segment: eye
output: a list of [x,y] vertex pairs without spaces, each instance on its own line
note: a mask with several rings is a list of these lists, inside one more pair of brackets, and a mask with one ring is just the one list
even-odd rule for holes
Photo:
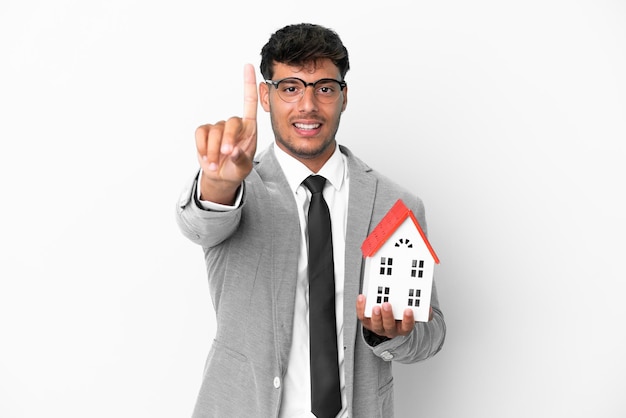
[[302,85],[301,83],[297,81],[288,80],[284,80],[280,83],[279,87],[281,92],[287,95],[299,95],[302,89]]
[[335,94],[338,90],[338,86],[339,87],[337,83],[333,81],[324,81],[316,86],[317,88],[317,93],[321,95],[327,96],[331,96]]

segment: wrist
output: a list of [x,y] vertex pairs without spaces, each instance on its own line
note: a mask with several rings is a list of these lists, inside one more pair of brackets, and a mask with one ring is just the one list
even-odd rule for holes
[[238,190],[241,185],[241,182],[232,182],[224,180],[219,180],[209,177],[203,172],[200,178],[200,200],[225,205],[233,205],[235,202]]
[[363,327],[363,333],[365,341],[372,347],[375,347],[382,343],[390,340],[391,338],[385,336],[381,336],[368,329]]

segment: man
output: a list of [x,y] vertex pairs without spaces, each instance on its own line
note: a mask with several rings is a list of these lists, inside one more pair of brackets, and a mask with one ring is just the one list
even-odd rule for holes
[[[200,172],[182,196],[177,208],[177,221],[183,233],[204,249],[212,301],[216,312],[217,327],[193,417],[393,417],[393,387],[391,360],[410,363],[430,358],[442,348],[446,327],[434,287],[429,322],[414,322],[412,311],[407,309],[402,320],[395,321],[389,303],[374,307],[371,318],[364,317],[365,297],[359,294],[363,261],[359,246],[397,199],[403,199],[425,229],[424,206],[419,199],[374,171],[335,141],[341,115],[346,108],[348,89],[344,79],[349,67],[348,54],[336,32],[313,24],[288,25],[274,33],[262,50],[261,73],[266,80],[257,87],[253,66],[244,67],[244,115],[197,128],[196,143]],[[309,236],[317,227],[308,228],[308,209],[314,205],[307,178],[314,174],[324,176],[322,195],[330,212],[332,239],[331,284],[335,289],[331,304],[314,314],[313,288],[309,289],[310,268],[316,268],[318,261],[308,263]],[[332,342],[334,357],[330,366],[320,366],[313,343],[319,339],[309,335],[326,313],[332,314]],[[258,101],[270,117],[276,141],[256,157]],[[318,400],[317,372],[334,381],[326,399]]]

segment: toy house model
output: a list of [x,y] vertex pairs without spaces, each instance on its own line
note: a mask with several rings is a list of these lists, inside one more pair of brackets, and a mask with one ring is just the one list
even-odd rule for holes
[[395,319],[402,320],[404,309],[409,308],[413,309],[415,321],[428,322],[434,267],[439,260],[413,213],[405,205],[402,200],[398,200],[390,210],[364,241],[361,248],[365,261],[363,292],[366,297],[365,317],[371,317],[372,307],[387,302],[391,304]]

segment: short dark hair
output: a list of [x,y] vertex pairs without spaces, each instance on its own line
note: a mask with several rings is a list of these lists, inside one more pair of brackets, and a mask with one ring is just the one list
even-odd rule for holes
[[303,23],[286,26],[272,34],[269,40],[262,49],[261,56],[260,72],[267,81],[273,77],[274,62],[297,66],[313,63],[321,59],[330,59],[338,68],[343,80],[349,69],[348,51],[335,31],[315,24]]

